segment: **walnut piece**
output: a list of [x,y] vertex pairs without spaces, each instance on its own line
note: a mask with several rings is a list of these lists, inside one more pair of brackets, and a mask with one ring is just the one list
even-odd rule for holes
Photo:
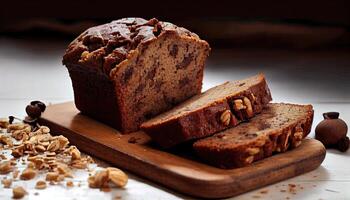
[[239,111],[245,109],[246,109],[246,107],[243,103],[243,100],[239,99],[237,99],[233,101],[234,105],[233,106],[235,111]]
[[46,175],[46,181],[58,182],[59,178],[59,173],[57,172],[48,172]]
[[254,116],[254,114],[251,102],[249,99],[250,98],[245,97],[244,96],[243,101],[246,107],[246,112],[248,117],[250,118]]
[[249,164],[253,162],[254,160],[254,156],[248,156],[245,160],[246,163]]
[[46,189],[47,185],[45,181],[41,180],[40,180],[36,182],[36,184],[35,188],[38,189]]
[[100,188],[107,187],[108,175],[108,174],[107,170],[103,170],[96,172],[95,175],[89,177],[88,179],[89,187],[94,188]]
[[260,152],[260,149],[255,147],[249,147],[251,148],[247,148],[246,151],[247,151],[249,155],[254,155]]
[[111,182],[114,186],[119,187],[123,187],[127,184],[128,178],[128,177],[124,172],[119,169],[110,167],[109,167],[104,170],[99,171],[95,173],[95,175],[89,177],[88,179],[89,187],[94,188],[103,188],[107,187],[109,182]]
[[12,179],[4,179],[0,182],[4,185],[4,188],[10,188],[12,183]]
[[15,180],[18,176],[20,171],[17,169],[13,170],[13,171],[12,175]]
[[113,184],[114,183],[117,187],[123,187],[127,184],[128,178],[128,177],[124,172],[119,169],[110,167],[107,168],[107,169],[109,176],[109,178]]
[[81,155],[80,151],[76,148],[74,148],[71,152],[71,159],[73,160],[77,160],[81,159]]
[[13,143],[10,137],[4,135],[0,135],[0,143],[8,146],[11,147],[13,146]]
[[70,169],[67,165],[61,163],[59,164],[58,165],[56,169],[57,171],[60,175],[64,175],[64,177],[71,177],[72,179],[73,175],[72,177],[72,173]]
[[60,142],[57,140],[53,140],[49,145],[47,148],[48,151],[55,152],[60,149]]
[[221,114],[220,119],[221,123],[226,126],[227,126],[229,125],[231,120],[231,116],[232,114],[230,110],[226,110]]
[[19,199],[24,197],[27,193],[25,189],[23,187],[19,186],[18,187],[14,187],[12,191],[13,193],[13,198],[15,199]]
[[294,132],[294,137],[297,141],[302,140],[303,136],[303,132],[296,132],[295,134]]
[[47,150],[46,149],[45,146],[39,144],[35,146],[34,149],[39,152],[43,152]]
[[9,133],[10,132],[11,133],[12,131],[25,129],[26,125],[27,124],[19,123],[16,123],[8,125],[7,129]]
[[0,128],[2,128],[6,129],[8,127],[9,123],[9,122],[8,118],[0,118]]
[[30,168],[27,168],[21,173],[20,178],[22,180],[29,180],[33,179],[36,175],[36,171],[34,169]]
[[74,183],[72,181],[68,181],[66,184],[67,187],[74,187]]
[[11,161],[2,161],[0,164],[0,174],[6,174],[10,173],[13,169],[12,164],[11,166]]

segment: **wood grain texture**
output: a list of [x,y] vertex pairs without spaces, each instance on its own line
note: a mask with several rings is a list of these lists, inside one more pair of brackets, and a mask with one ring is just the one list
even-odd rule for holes
[[[310,171],[318,167],[324,161],[326,151],[321,143],[312,139],[306,139],[298,148],[257,162],[247,167],[227,170],[216,168],[182,156],[159,150],[151,145],[149,137],[142,132],[137,132],[126,135],[122,135],[118,131],[85,116],[80,114],[72,102],[48,106],[43,116],[40,123],[50,127],[53,134],[61,134],[67,137],[71,142],[82,150],[92,155],[109,162],[112,164],[180,192],[197,197],[208,198],[217,198],[230,197]],[[130,138],[134,141],[137,143],[130,143]]]

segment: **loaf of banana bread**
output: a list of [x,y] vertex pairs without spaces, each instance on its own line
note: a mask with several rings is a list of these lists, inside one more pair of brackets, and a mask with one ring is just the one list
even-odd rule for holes
[[210,89],[200,95],[195,96],[165,113],[161,114],[150,120],[143,123],[141,127],[151,138],[163,148],[167,148],[183,142],[198,138],[206,137],[224,129],[235,126],[241,122],[248,120],[260,112],[266,104],[272,100],[270,92],[263,73],[243,80],[228,82]]
[[108,124],[123,132],[129,132],[137,130],[142,122],[148,119],[201,92],[204,64],[210,50],[209,44],[190,31],[167,22],[161,22],[156,19],[146,20],[139,18],[124,18],[110,23],[90,28],[84,32],[69,45],[63,58],[63,63],[68,69],[72,82],[76,107],[83,113]]
[[298,105],[278,103],[271,103],[257,116],[253,118],[247,123],[243,123],[234,128],[231,128],[206,138],[196,141],[193,145],[195,152],[205,161],[215,166],[222,168],[232,168],[245,166],[255,161],[271,156],[273,153],[284,152],[289,149],[294,148],[301,144],[301,140],[308,135],[311,129],[313,118],[313,109],[311,105]]

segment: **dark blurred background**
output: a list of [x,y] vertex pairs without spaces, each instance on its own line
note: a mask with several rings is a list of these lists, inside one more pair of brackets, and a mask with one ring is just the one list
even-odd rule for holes
[[184,0],[170,1],[127,1],[113,0],[103,1],[71,0],[49,1],[45,0],[13,1],[2,1],[0,8],[0,34],[13,37],[57,37],[71,40],[88,27],[124,17],[142,17],[147,19],[155,17],[164,21],[169,21],[198,33],[201,37],[209,41],[211,46],[230,47],[263,47],[305,49],[334,48],[348,48],[350,44],[350,1],[344,0],[320,1],[313,0],[303,1],[294,1],[290,0],[280,1],[195,1]]

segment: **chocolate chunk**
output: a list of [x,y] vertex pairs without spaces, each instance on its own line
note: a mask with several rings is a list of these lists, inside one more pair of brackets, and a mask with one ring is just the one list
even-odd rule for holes
[[161,90],[161,88],[164,82],[162,80],[159,80],[155,81],[154,87],[156,90],[156,92],[160,92]]
[[183,79],[179,80],[179,84],[180,88],[181,88],[185,87],[188,83],[189,84],[190,81],[188,77],[184,77]]
[[258,124],[258,130],[262,130],[267,129],[271,127],[271,124],[267,123],[263,121],[261,121],[261,124]]
[[176,103],[176,99],[174,97],[170,97],[166,94],[163,93],[163,98],[166,103],[172,105],[173,107]]
[[151,70],[147,72],[146,77],[146,79],[154,80],[153,79],[155,76],[157,69],[158,68],[160,64],[158,60],[159,59],[156,59],[154,64],[152,65]]
[[151,119],[152,117],[153,115],[154,117],[154,113],[150,112],[146,112],[145,114],[144,112],[144,118],[147,119]]
[[152,80],[155,76],[156,72],[156,68],[155,67],[153,68],[147,73],[146,78],[147,79],[148,79]]
[[133,144],[138,143],[136,142],[140,139],[135,137],[131,136],[133,137],[131,137],[128,139],[128,143],[132,143]]
[[192,53],[188,54],[188,55],[184,57],[182,61],[176,65],[176,68],[179,69],[185,69],[192,61],[194,57]]
[[133,69],[135,68],[132,67],[128,67],[123,74],[122,77],[123,84],[126,84],[127,82],[131,77],[133,73]]
[[140,83],[136,89],[135,91],[135,95],[140,94],[138,93],[142,93],[142,92],[145,87],[145,83]]
[[172,45],[171,46],[169,50],[169,54],[173,57],[175,58],[177,56],[178,52],[178,45],[174,44]]

